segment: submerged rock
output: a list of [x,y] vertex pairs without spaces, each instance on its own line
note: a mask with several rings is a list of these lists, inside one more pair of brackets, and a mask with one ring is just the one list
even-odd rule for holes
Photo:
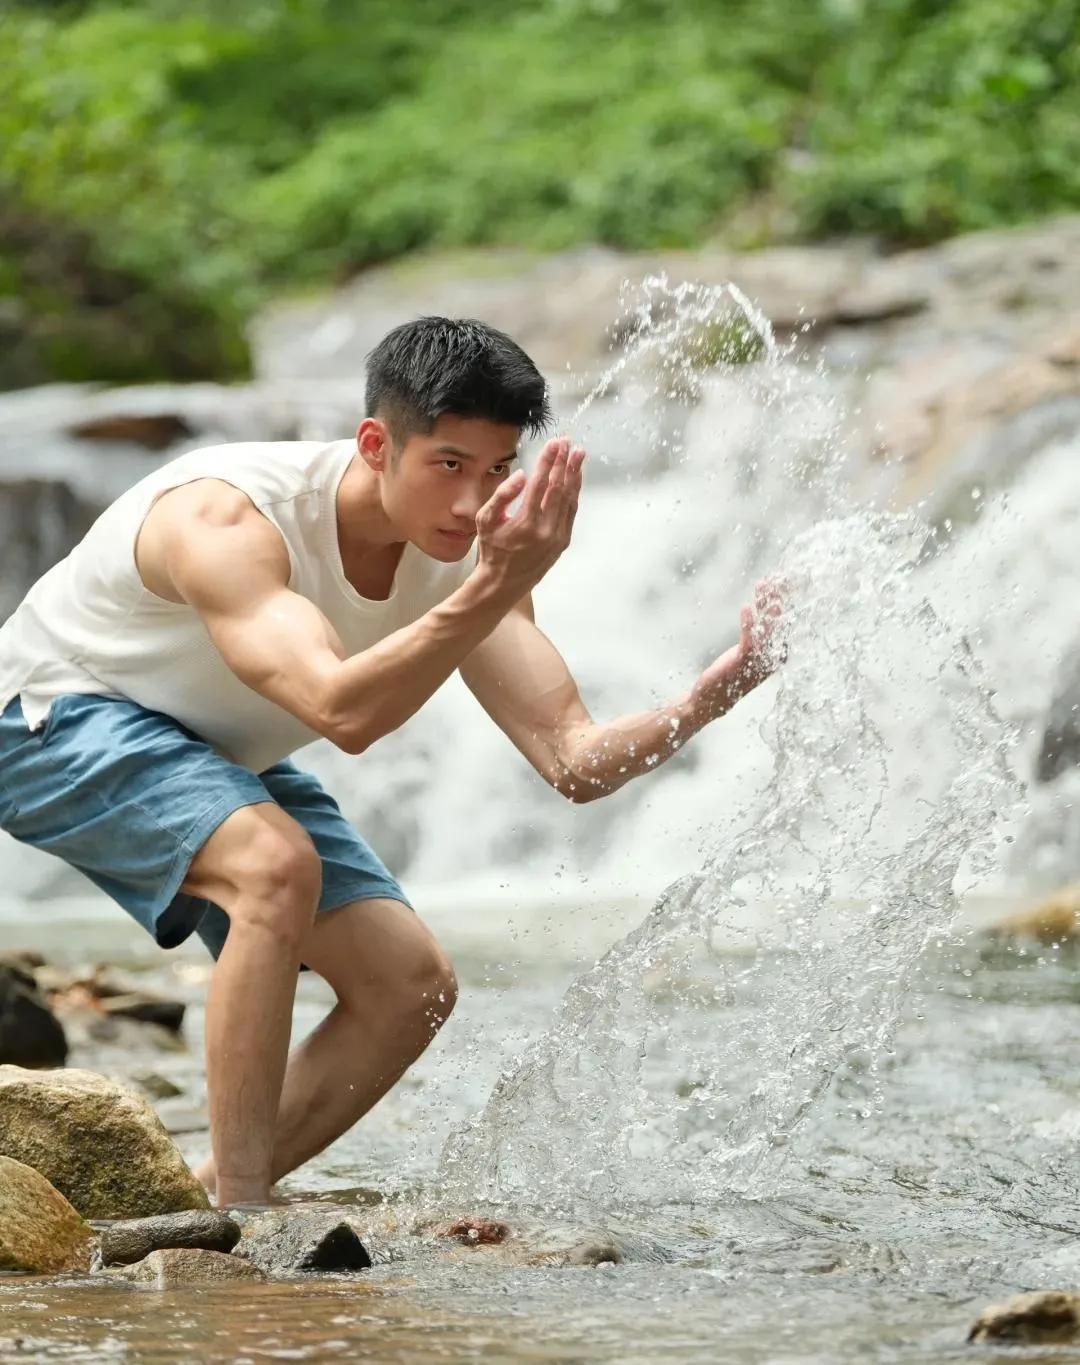
[[36,1170],[7,1156],[0,1156],[0,1271],[18,1271],[36,1273],[56,1273],[72,1270],[87,1271],[91,1260],[92,1229],[64,1197]]
[[620,1264],[624,1258],[621,1250],[613,1240],[608,1240],[584,1242],[570,1249],[566,1257],[568,1265],[589,1266],[595,1267],[604,1264]]
[[151,1106],[139,1095],[93,1072],[78,1070],[35,1072],[5,1065],[0,1068],[0,1152],[37,1169],[86,1218],[128,1218],[210,1207],[206,1191],[185,1163]]
[[1062,1343],[1080,1339],[1080,1294],[1063,1291],[1041,1291],[1017,1295],[1004,1303],[987,1306],[972,1326],[966,1339],[970,1342],[996,1340],[1034,1344]]
[[270,1273],[350,1271],[368,1269],[373,1262],[351,1221],[338,1210],[285,1209],[260,1213],[245,1224],[236,1252]]
[[258,1267],[239,1257],[209,1250],[171,1248],[153,1252],[144,1259],[119,1271],[119,1276],[133,1283],[163,1289],[192,1285],[242,1280],[251,1281],[263,1281],[267,1278]]
[[104,1265],[131,1264],[141,1260],[155,1251],[167,1249],[199,1249],[228,1254],[240,1239],[240,1227],[223,1212],[212,1210],[190,1210],[178,1213],[112,1223],[101,1230],[101,1258]]
[[0,966],[0,1064],[12,1064],[27,1068],[55,1068],[64,1066],[68,1055],[68,1044],[63,1028],[36,987],[34,977],[26,970],[10,962]]
[[992,926],[990,932],[994,937],[1010,939],[1033,939],[1046,944],[1059,943],[1080,939],[1080,883],[1073,883],[1062,888],[1041,902],[1016,914],[1006,917]]

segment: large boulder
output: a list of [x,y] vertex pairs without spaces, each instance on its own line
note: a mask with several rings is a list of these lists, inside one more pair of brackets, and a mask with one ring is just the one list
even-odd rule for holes
[[1003,1303],[988,1306],[972,1325],[967,1338],[970,1343],[992,1340],[1030,1345],[1045,1344],[1058,1344],[1080,1340],[1080,1294],[1064,1291],[1040,1291],[1017,1295]]
[[223,1212],[212,1210],[189,1210],[184,1212],[141,1219],[118,1221],[107,1226],[101,1230],[101,1258],[104,1265],[132,1264],[159,1250],[172,1249],[200,1249],[226,1254],[232,1251],[240,1237],[240,1226]]
[[64,1066],[69,1051],[63,1028],[36,987],[33,974],[13,963],[9,965],[0,964],[0,1064],[12,1064],[27,1068],[55,1068]]
[[1046,944],[1076,942],[1080,937],[1080,882],[1066,885],[1036,904],[996,922],[989,931],[993,937],[1009,940],[1031,939]]
[[61,1194],[36,1170],[8,1157],[0,1156],[0,1271],[18,1271],[36,1273],[55,1273],[71,1270],[87,1271],[91,1261],[92,1229]]
[[190,1171],[156,1114],[144,1099],[105,1077],[82,1070],[35,1072],[12,1066],[0,1066],[0,1153],[34,1167],[86,1218],[130,1218],[210,1207],[206,1190]]

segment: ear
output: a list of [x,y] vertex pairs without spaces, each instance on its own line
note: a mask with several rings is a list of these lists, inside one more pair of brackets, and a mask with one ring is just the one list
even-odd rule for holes
[[391,453],[391,439],[387,425],[383,421],[373,418],[366,418],[361,421],[357,433],[357,447],[360,455],[373,472],[382,473],[389,465]]

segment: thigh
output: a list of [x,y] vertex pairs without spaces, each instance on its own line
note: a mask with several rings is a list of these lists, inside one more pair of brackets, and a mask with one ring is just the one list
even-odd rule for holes
[[[259,774],[260,780],[284,817],[301,828],[313,844],[321,865],[322,885],[316,927],[321,927],[324,913],[355,904],[382,901],[396,907],[394,915],[412,915],[408,899],[396,878],[360,834],[348,823],[335,799],[325,790],[318,778],[287,760]],[[228,917],[218,904],[209,899],[202,901],[203,914],[197,932],[215,960],[219,956],[228,935]]]
[[123,907],[164,946],[172,946],[190,935],[198,916],[176,897],[192,858],[211,833],[235,808],[272,799],[256,775],[220,757],[203,741],[170,718],[122,699],[68,694],[55,698],[44,728],[30,733],[15,702],[5,713],[0,731],[0,755],[7,798],[3,827],[18,840],[51,853],[83,873]]
[[323,885],[319,905],[320,912],[358,901],[370,899],[385,899],[409,904],[408,899],[399,883],[375,851],[345,818],[337,802],[325,789],[315,775],[297,768],[291,761],[286,761],[260,774],[260,778],[279,807],[307,832],[321,860]]

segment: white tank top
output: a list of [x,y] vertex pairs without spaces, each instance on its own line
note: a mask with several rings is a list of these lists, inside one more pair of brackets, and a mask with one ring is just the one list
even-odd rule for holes
[[320,736],[314,730],[240,681],[229,669],[193,608],[163,600],[143,585],[134,559],[135,538],[155,498],[163,491],[208,476],[240,488],[282,534],[291,561],[290,589],[312,601],[332,623],[349,655],[358,653],[424,614],[463,583],[475,564],[475,551],[453,565],[438,562],[407,543],[386,601],[363,598],[345,578],[337,535],[336,496],[338,486],[356,451],[354,440],[328,443],[304,442],[235,443],[196,450],[171,461],[130,488],[105,511],[69,555],[39,579],[0,631],[0,712],[18,694],[30,729],[43,725],[54,697],[68,692],[126,698],[175,718],[227,757],[259,773]]

